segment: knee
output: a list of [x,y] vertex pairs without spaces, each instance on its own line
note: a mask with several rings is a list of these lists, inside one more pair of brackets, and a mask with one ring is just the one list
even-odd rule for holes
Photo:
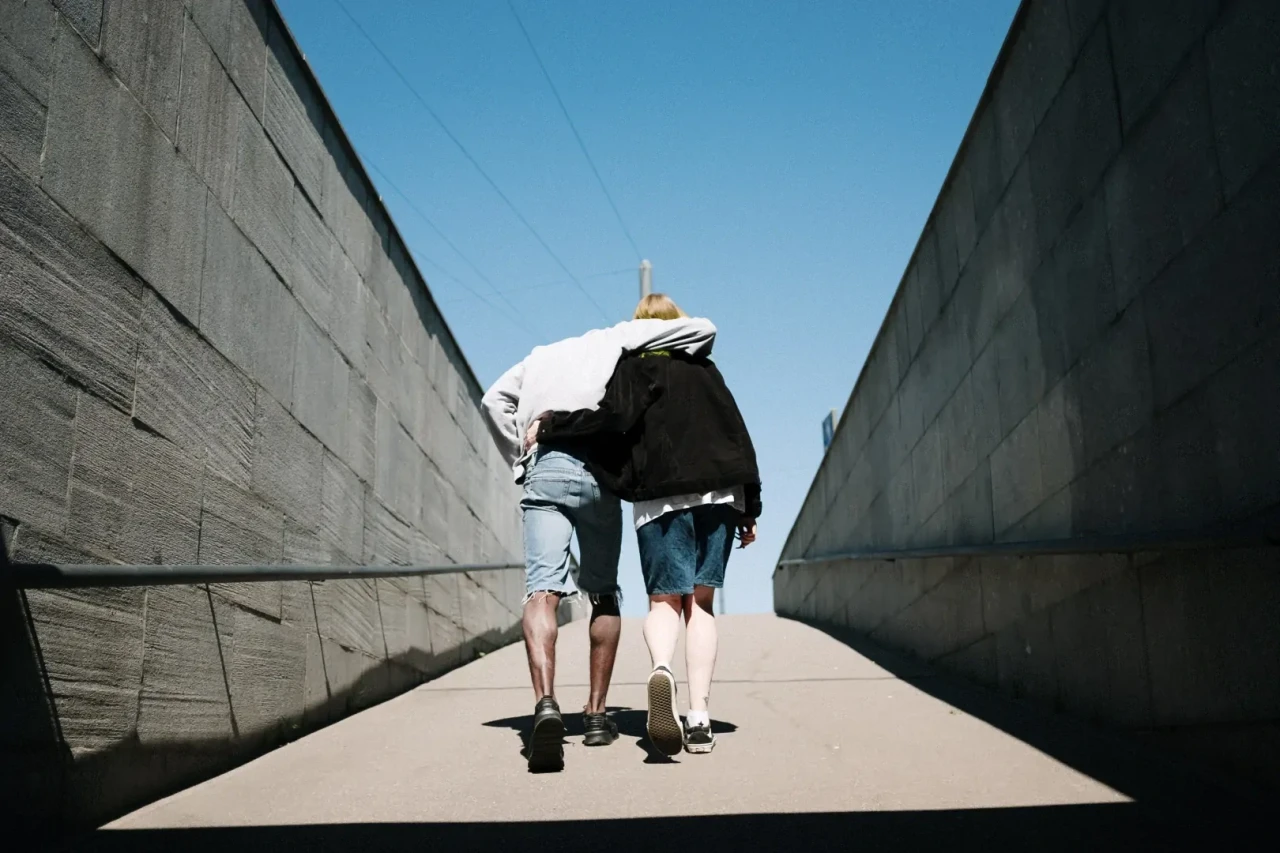
[[620,616],[620,603],[618,594],[592,594],[590,598],[592,606],[592,618],[603,616]]
[[714,600],[716,591],[715,588],[703,586],[697,586],[693,595],[687,597],[687,609],[691,612],[696,609],[713,616],[714,614]]
[[679,594],[656,594],[649,596],[650,606],[650,610],[660,609],[665,607],[669,608],[677,614],[681,613],[683,606],[683,596]]

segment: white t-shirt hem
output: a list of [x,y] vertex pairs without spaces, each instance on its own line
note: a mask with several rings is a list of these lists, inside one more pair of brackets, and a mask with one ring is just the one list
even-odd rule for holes
[[719,490],[702,494],[687,494],[637,502],[633,504],[633,517],[636,529],[668,513],[708,505],[731,505],[740,512],[745,512],[745,496],[742,486],[729,489]]

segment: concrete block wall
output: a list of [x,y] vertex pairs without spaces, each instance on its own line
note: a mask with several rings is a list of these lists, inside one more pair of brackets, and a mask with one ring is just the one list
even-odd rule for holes
[[[264,0],[0,0],[0,389],[0,520],[11,559],[80,563],[323,564],[503,563],[520,559],[518,493],[479,419],[479,386],[433,302],[430,292],[273,4]],[[435,675],[517,635],[523,588],[520,572],[506,571],[399,580],[10,593],[5,641],[6,725],[0,725],[7,804],[21,803],[24,819],[89,824]]]
[[816,563],[779,571],[773,576],[776,611],[811,623],[852,632],[1010,696],[1136,734],[1184,752],[1216,769],[1280,790],[1280,632],[1274,617],[1280,607],[1280,548],[1261,548],[1210,552],[1156,552],[1086,556],[952,558]]
[[[1266,0],[1024,0],[933,210],[783,552],[784,560],[853,551],[1186,530],[1261,519],[1274,527],[1280,490],[1280,250],[1273,236],[1280,224],[1280,5]],[[941,582],[905,623],[885,623],[882,640],[935,659],[945,653],[935,632],[958,631],[973,642],[993,634],[974,619],[987,576],[976,568],[927,566],[877,569],[835,561],[776,573],[778,611],[867,629]],[[1280,656],[1259,656],[1233,645],[1240,634],[1225,627],[1195,636],[1218,656],[1244,655],[1259,682],[1280,677]],[[1232,589],[1240,610],[1253,613],[1275,600],[1275,575],[1262,572]],[[1014,587],[1029,601],[1040,601],[1053,579],[1019,562]],[[1196,691],[1200,712],[1183,714],[1177,723],[1221,723],[1210,677]],[[1189,613],[1157,642],[1188,642],[1197,614]],[[1098,614],[1074,628],[1122,644]],[[1246,705],[1255,723],[1280,720],[1280,704]],[[1090,577],[1093,559],[1068,559],[1062,571]],[[1027,685],[1027,692],[1062,698],[1043,682]],[[1202,558],[1206,578],[1219,570],[1218,557]],[[1157,577],[1165,560],[1132,576]],[[1257,642],[1275,645],[1275,628]],[[1182,561],[1170,576],[1195,570]],[[1151,725],[1175,724],[1153,713]]]

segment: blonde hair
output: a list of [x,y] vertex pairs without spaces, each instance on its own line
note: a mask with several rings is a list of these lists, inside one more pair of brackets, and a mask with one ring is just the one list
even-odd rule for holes
[[688,317],[668,295],[661,293],[652,293],[642,298],[636,308],[633,319],[659,319],[668,320]]

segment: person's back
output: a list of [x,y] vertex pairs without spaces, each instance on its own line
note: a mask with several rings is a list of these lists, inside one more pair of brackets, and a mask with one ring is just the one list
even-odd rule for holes
[[[649,461],[652,482],[666,482],[666,489],[679,493],[707,491],[727,484],[740,485],[758,481],[755,453],[737,404],[717,366],[707,358],[693,358],[674,353],[668,356],[648,359],[649,363],[666,374],[660,383],[664,390],[645,417],[643,430],[660,434],[665,453]],[[670,496],[649,488],[636,496],[638,500]]]
[[[633,427],[620,439],[612,439],[601,446],[602,463],[611,464],[615,471],[600,467],[601,480],[626,501],[637,502],[739,486],[757,486],[759,477],[754,449],[737,404],[720,371],[711,360],[674,353],[645,353],[624,358],[618,365],[614,381],[633,386],[645,384],[655,389],[646,405],[642,393],[638,394],[643,409]],[[624,447],[627,452],[624,461],[617,458]]]

